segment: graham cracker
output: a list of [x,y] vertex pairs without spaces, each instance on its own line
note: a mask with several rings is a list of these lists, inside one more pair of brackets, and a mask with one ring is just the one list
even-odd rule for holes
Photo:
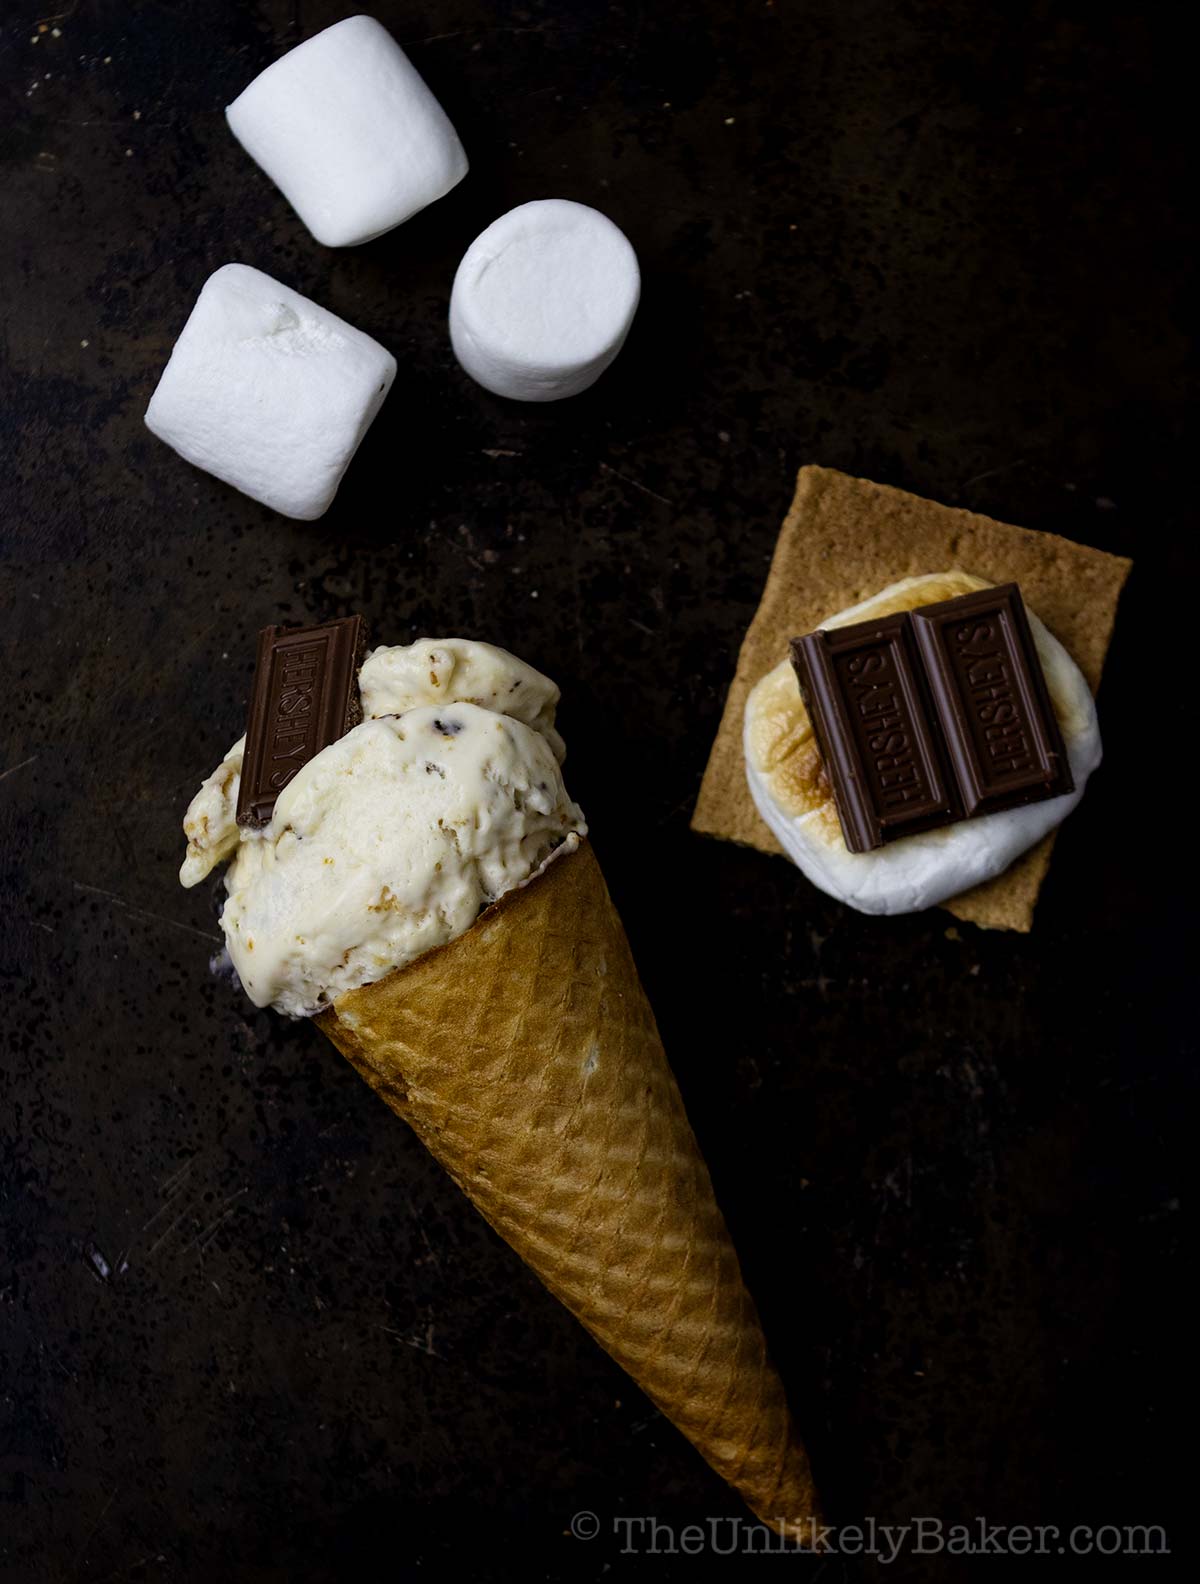
[[[762,599],[745,638],[691,823],[694,830],[777,854],[783,851],[757,813],[746,782],[743,752],[743,716],[752,685],[787,656],[790,638],[815,630],[824,619],[873,595],[901,578],[959,568],[997,583],[1018,581],[1025,600],[1073,656],[1095,694],[1112,632],[1120,591],[1131,569],[1132,561],[1049,534],[1022,528],[811,464],[800,469],[795,497],[780,532]],[[1028,932],[1055,838],[1052,832],[1003,874],[942,904],[956,917],[983,927]]]

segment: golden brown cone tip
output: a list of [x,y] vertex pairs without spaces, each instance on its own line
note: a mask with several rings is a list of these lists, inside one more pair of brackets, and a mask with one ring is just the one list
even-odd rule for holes
[[802,1542],[820,1519],[810,1469],[674,1079],[624,933],[590,844],[584,842],[485,912],[465,934],[372,984],[345,993],[316,1022],[371,1086],[412,1128],[491,1224],[765,1523]]

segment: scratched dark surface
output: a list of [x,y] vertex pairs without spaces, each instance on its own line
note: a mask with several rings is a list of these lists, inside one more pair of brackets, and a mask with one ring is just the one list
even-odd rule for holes
[[[1178,1275],[1196,960],[1179,826],[1149,798],[1146,742],[1168,705],[1138,692],[1166,662],[1158,624],[1183,619],[1194,562],[1184,477],[1187,58],[1172,26],[1102,4],[824,0],[668,5],[381,0],[376,7],[449,108],[474,164],[458,191],[398,231],[357,251],[322,250],[227,134],[220,107],[279,52],[345,13],[333,0],[59,1],[59,19],[12,0],[0,21],[3,544],[0,860],[4,1053],[0,1080],[0,1577],[19,1581],[693,1577],[748,1567],[734,1558],[622,1554],[621,1516],[680,1524],[737,1515],[735,1500],[485,1226],[402,1127],[311,1029],[259,1013],[210,973],[218,890],[177,888],[182,808],[240,728],[259,625],[365,611],[381,640],[460,631],[508,644],[562,683],[570,786],[585,807],[835,1519],[1167,1524],[1176,1547],[1192,1324]],[[948,932],[944,914],[873,922],[823,899],[783,862],[693,838],[687,816],[798,464],[820,461],[1137,557],[1101,697],[1108,760],[1063,836],[1031,938]],[[231,258],[261,266],[380,338],[400,359],[397,385],[326,519],[288,523],[185,465],[142,428],[144,405],[203,279]],[[644,304],[625,354],[591,394],[548,409],[500,403],[459,374],[443,326],[453,267],[482,225],[515,203],[552,194],[599,204],[630,234],[644,266]],[[862,1561],[795,1562],[807,1577],[959,1578],[1003,1564],[908,1556],[888,1569]],[[597,1540],[566,1533],[578,1510],[600,1516]]]

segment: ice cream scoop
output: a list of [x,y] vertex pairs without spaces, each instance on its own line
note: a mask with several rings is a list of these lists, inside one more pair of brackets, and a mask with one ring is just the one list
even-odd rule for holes
[[315,1014],[340,992],[371,982],[464,932],[486,906],[531,877],[569,837],[586,831],[582,813],[567,795],[560,768],[562,744],[552,724],[559,691],[549,679],[494,646],[460,640],[422,640],[413,645],[378,649],[364,663],[359,677],[365,720],[310,759],[281,790],[269,820],[260,830],[235,823],[244,740],[238,743],[193,799],[184,823],[189,846],[180,881],[192,886],[224,859],[231,857],[222,924],[230,957],[251,1000],[295,1017]]
[[365,659],[358,680],[364,715],[400,714],[417,707],[454,701],[469,702],[524,722],[545,738],[561,763],[566,748],[553,725],[560,691],[551,680],[508,652],[494,646],[470,640],[452,639],[444,640],[420,640],[410,645],[379,647]]

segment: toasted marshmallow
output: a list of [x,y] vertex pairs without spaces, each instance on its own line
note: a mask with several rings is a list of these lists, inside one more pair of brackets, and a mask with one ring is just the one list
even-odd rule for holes
[[[828,894],[867,914],[915,912],[942,902],[1002,872],[1064,819],[1081,799],[1089,775],[1102,759],[1101,743],[1094,701],[1078,665],[1029,608],[1028,621],[1064,741],[1075,786],[1069,794],[904,837],[866,853],[850,853],[845,844],[833,795],[790,659],[785,659],[758,682],[747,699],[744,728],[746,775],[756,808],[785,851],[812,882]],[[828,630],[946,600],[989,586],[986,580],[958,570],[905,579],[819,624]]]

